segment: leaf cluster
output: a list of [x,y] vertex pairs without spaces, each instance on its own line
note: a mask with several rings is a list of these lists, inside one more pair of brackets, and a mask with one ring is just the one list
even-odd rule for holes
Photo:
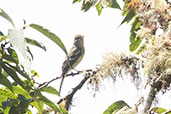
[[[54,110],[51,110],[63,114],[67,114],[67,111],[53,102],[42,94],[44,92],[58,96],[58,91],[53,87],[48,85],[42,88],[40,88],[36,87],[36,83],[34,79],[35,76],[38,76],[38,73],[32,69],[31,73],[26,72],[24,67],[20,62],[19,56],[18,55],[18,51],[11,42],[8,37],[10,33],[9,32],[7,36],[1,32],[0,33],[0,86],[1,84],[0,91],[0,113],[3,114],[23,114],[25,113],[32,114],[32,113],[29,106],[34,107],[38,110],[40,114],[42,114],[45,109],[45,106],[47,106]],[[55,43],[67,54],[66,48],[65,47],[63,43],[58,36],[46,29],[39,25],[35,24],[31,24],[28,26],[38,31],[46,36]],[[40,42],[33,39],[27,37],[23,37],[25,42],[28,44],[27,47],[27,52],[32,58],[33,60],[33,56],[29,47],[30,44],[31,45],[38,47],[46,51],[46,47],[41,43]],[[0,16],[4,18],[12,24],[15,30],[15,26],[14,23],[7,13],[1,9],[0,10]],[[24,26],[22,31],[24,31],[28,27]],[[19,35],[15,35],[16,33],[14,35],[18,37],[19,37]]]

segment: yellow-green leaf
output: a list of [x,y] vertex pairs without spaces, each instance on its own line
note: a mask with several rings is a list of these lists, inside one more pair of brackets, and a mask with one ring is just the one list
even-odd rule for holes
[[103,7],[101,3],[101,1],[99,1],[96,5],[96,10],[98,11],[98,15],[100,15],[102,11]]

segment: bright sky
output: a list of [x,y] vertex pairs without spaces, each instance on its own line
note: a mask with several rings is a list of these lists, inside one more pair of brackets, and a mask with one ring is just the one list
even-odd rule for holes
[[[103,10],[101,15],[99,17],[95,8],[93,8],[89,11],[85,13],[80,10],[81,7],[80,4],[72,4],[72,0],[11,0],[0,0],[0,6],[4,11],[8,13],[13,20],[18,29],[23,28],[23,19],[25,19],[27,24],[36,23],[47,28],[61,38],[67,49],[69,51],[72,45],[75,34],[80,34],[84,35],[85,47],[86,51],[83,59],[76,69],[79,70],[91,69],[95,68],[97,64],[101,63],[103,57],[106,53],[111,52],[128,51],[129,41],[129,34],[130,26],[124,25],[117,29],[123,18],[119,10],[107,8]],[[75,96],[73,105],[75,106],[71,108],[71,114],[98,114],[102,113],[112,103],[117,100],[124,100],[132,105],[137,101],[133,102],[136,96],[134,93],[136,92],[131,83],[124,81],[116,82],[115,88],[110,80],[105,80],[110,82],[107,86],[103,86],[101,90],[94,99],[92,91],[88,90],[86,84]],[[25,36],[35,39],[42,42],[47,48],[47,53],[38,48],[31,48],[34,56],[34,61],[32,65],[32,69],[34,69],[39,73],[40,77],[37,81],[42,82],[47,81],[57,76],[60,76],[62,63],[65,57],[64,53],[58,46],[35,30],[29,28],[25,30]],[[66,94],[76,85],[77,85],[82,78],[81,75],[77,77],[79,79],[71,78],[65,79],[62,91],[62,95]],[[12,27],[5,19],[0,18],[0,30],[7,34],[7,30]],[[59,81],[56,81],[50,84],[58,89],[59,85]],[[52,99],[56,102],[56,97],[53,96]],[[123,93],[126,89],[128,93]],[[124,89],[116,89],[121,87]]]

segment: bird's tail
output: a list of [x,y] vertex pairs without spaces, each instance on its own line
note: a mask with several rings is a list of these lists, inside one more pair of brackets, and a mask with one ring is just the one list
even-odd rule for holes
[[61,77],[61,81],[59,89],[59,97],[61,92],[61,91],[64,79],[64,75],[66,75],[62,73]]

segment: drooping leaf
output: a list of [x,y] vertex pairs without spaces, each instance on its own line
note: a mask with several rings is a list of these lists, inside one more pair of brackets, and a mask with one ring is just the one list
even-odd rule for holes
[[168,111],[166,109],[158,107],[154,107],[156,108],[153,108],[150,110],[158,114],[163,114],[161,113]]
[[0,16],[1,16],[7,20],[14,26],[14,24],[12,20],[5,11],[3,11],[0,7]]
[[33,55],[29,47],[27,45],[27,51],[30,55],[32,59],[33,61],[33,58],[34,60]]
[[41,93],[37,91],[36,94],[39,98],[37,99],[40,101],[51,107],[52,109],[59,112],[60,111],[56,105],[50,100],[46,97],[41,94]]
[[131,52],[135,51],[138,47],[142,40],[141,38],[135,36],[137,35],[133,32],[132,32],[130,36],[130,40],[131,44],[130,43],[129,49]]
[[51,40],[54,42],[67,54],[67,51],[63,43],[59,37],[58,36],[51,32],[47,29],[46,29],[39,25],[35,24],[30,24],[30,28],[31,27],[40,32],[46,36]]
[[125,17],[119,26],[120,26],[124,23],[127,22],[127,23],[136,15],[135,11],[131,10],[130,10]]
[[43,92],[51,93],[49,94],[59,95],[58,91],[53,87],[51,86],[47,86],[43,88],[40,90]]
[[100,15],[102,11],[103,7],[101,3],[101,1],[99,1],[96,5],[96,10],[98,11],[98,15]]
[[5,72],[7,72],[7,73],[16,83],[20,85],[24,88],[24,84],[18,76],[15,71],[7,66],[3,63],[1,65]]
[[124,101],[120,100],[120,101],[115,102],[106,109],[103,113],[104,114],[114,114],[124,107],[124,106],[128,106],[127,105]]
[[4,85],[5,86],[11,90],[13,93],[13,87],[11,83],[7,78],[7,77],[2,74],[0,74],[0,84]]
[[45,51],[46,51],[46,47],[41,43],[35,40],[29,38],[25,38],[27,43],[38,47],[44,50]]

